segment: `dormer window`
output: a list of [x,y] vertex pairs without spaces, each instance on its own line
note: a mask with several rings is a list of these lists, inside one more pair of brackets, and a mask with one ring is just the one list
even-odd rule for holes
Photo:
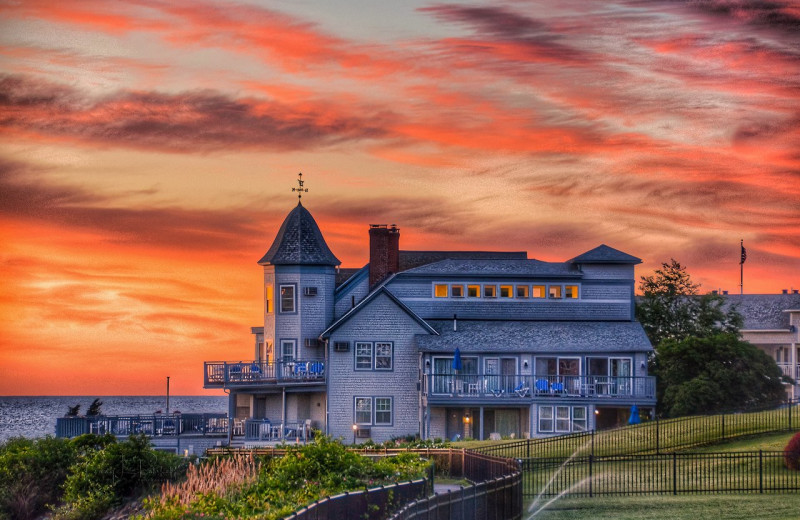
[[467,296],[473,298],[479,298],[480,296],[480,286],[478,285],[468,285],[467,288]]
[[545,298],[545,286],[541,285],[535,285],[533,286],[532,297],[535,298]]
[[554,299],[560,299],[562,294],[562,290],[561,286],[549,286],[549,298]]
[[451,296],[455,298],[460,298],[464,297],[464,286],[462,285],[452,285],[451,288]]
[[509,285],[501,285],[500,288],[500,297],[503,298],[512,298],[513,296],[513,286]]
[[483,294],[484,292],[484,297],[489,298],[496,298],[497,294],[497,287],[494,285],[486,285],[485,284]]
[[448,296],[448,285],[444,284],[436,284],[434,287],[434,294],[436,298],[447,298]]
[[526,285],[520,285],[516,286],[516,297],[519,298],[528,298],[529,296],[529,287]]
[[565,286],[565,298],[570,299],[577,299],[579,296],[579,289],[577,285],[569,285]]

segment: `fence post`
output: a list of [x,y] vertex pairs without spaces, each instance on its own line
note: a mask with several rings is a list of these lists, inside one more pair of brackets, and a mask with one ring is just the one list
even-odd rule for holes
[[594,456],[593,453],[589,455],[589,497],[591,498],[593,495],[593,460]]
[[674,451],[672,454],[673,470],[673,495],[677,495],[677,455]]
[[763,450],[759,449],[759,493],[763,493]]
[[725,438],[725,413],[721,414],[721,428],[722,426],[721,437],[723,441]]
[[[527,458],[529,458],[531,457],[530,453],[531,447],[531,439],[528,439],[527,442]],[[790,420],[790,430],[791,428],[791,419]],[[791,415],[789,416],[791,417]]]
[[788,426],[790,432],[792,429],[792,411],[793,405],[792,400],[789,401],[788,414]]
[[596,430],[594,429],[592,430],[591,431],[591,449],[590,456],[593,455],[594,455],[595,451],[594,450],[595,432]]

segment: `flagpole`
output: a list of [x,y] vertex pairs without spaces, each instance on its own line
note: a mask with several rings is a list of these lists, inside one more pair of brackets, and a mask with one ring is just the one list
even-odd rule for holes
[[741,239],[740,242],[740,246],[742,254],[741,253],[740,268],[740,295],[744,294],[743,293],[743,265],[745,260],[745,256],[743,244],[743,239]]

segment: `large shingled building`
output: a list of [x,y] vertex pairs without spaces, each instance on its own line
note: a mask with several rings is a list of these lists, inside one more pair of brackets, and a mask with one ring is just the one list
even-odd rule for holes
[[547,262],[528,258],[527,252],[407,251],[399,249],[400,231],[396,226],[376,225],[369,226],[369,264],[357,269],[341,269],[311,214],[300,203],[287,216],[270,247],[258,263],[263,266],[264,325],[251,328],[256,338],[252,361],[205,362],[205,388],[225,388],[229,395],[232,441],[251,444],[306,437],[312,427],[353,442],[380,441],[410,435],[453,438],[536,437],[608,427],[627,421],[633,404],[646,416],[655,407],[655,380],[647,374],[647,356],[653,349],[634,315],[634,267],[641,260],[604,244],[564,262]]

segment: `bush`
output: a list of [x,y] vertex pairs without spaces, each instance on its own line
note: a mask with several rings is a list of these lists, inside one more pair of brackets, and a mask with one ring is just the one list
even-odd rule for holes
[[[113,506],[120,504],[126,499],[137,496],[142,493],[152,491],[164,481],[182,476],[186,469],[186,462],[174,454],[156,451],[151,447],[149,439],[142,434],[119,443],[113,442],[96,451],[91,451],[72,467],[64,485],[64,506],[57,511],[57,516],[66,519],[92,520],[101,516]],[[85,440],[82,445],[90,444]],[[101,437],[99,444],[104,442]]]
[[0,445],[0,518],[26,520],[36,517],[45,512],[48,505],[56,503],[60,496],[61,487],[67,476],[69,468],[78,457],[74,447],[68,440],[49,437],[38,439],[13,438]]
[[789,441],[784,450],[784,460],[786,467],[792,470],[800,471],[800,432],[798,432]]

